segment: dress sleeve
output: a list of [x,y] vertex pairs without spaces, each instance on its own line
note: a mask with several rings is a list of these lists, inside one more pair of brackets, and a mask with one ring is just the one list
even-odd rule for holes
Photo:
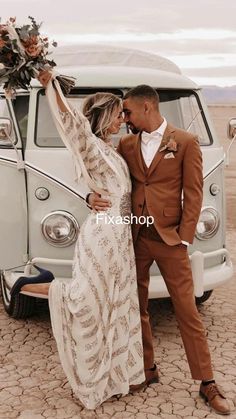
[[[98,138],[92,133],[90,125],[86,117],[78,110],[74,109],[66,99],[62,92],[58,81],[54,78],[54,86],[51,80],[47,85],[46,92],[48,101],[56,127],[65,145],[71,153],[74,161],[77,179],[78,181],[82,175],[88,186],[88,187],[100,194],[107,193],[96,184],[95,179],[97,175],[103,173],[106,169],[106,164],[102,155],[99,144],[102,140]],[[65,106],[66,112],[61,112],[58,105],[56,93],[57,92]]]
[[97,144],[99,140],[92,132],[89,121],[87,119],[79,110],[71,107],[70,105],[71,110],[75,118],[68,112],[60,112],[61,119],[64,126],[66,136],[69,144],[65,145],[70,148],[74,158],[78,157],[78,154],[80,154],[82,158],[86,168],[89,172],[100,169],[100,171],[103,169],[104,163],[101,158]]

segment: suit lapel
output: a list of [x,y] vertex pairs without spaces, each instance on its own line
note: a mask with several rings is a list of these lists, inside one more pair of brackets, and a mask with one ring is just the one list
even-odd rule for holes
[[143,174],[145,174],[145,173],[142,160],[141,151],[141,133],[140,133],[136,135],[134,150],[135,157],[138,163],[139,167]]
[[168,124],[164,132],[162,140],[160,145],[153,159],[148,171],[148,176],[150,176],[156,168],[159,163],[163,157],[164,155],[165,154],[161,151],[160,150],[167,144],[171,137],[174,138],[174,134],[175,128],[172,126]]

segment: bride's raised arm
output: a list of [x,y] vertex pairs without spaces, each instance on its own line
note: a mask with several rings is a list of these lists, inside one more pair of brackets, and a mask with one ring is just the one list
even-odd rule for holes
[[54,78],[52,73],[48,71],[40,72],[38,79],[46,90],[46,94],[53,118],[58,131],[65,145],[71,152],[75,163],[77,176],[78,180],[82,174],[89,187],[100,194],[106,193],[105,191],[97,187],[97,186],[91,178],[91,172],[97,171],[101,171],[105,161],[101,157],[97,137],[92,132],[89,121],[87,119],[78,109],[73,108],[63,94],[58,81]]

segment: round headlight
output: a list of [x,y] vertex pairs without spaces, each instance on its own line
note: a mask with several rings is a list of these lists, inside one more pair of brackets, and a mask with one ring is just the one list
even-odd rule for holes
[[46,241],[53,246],[60,247],[65,247],[70,245],[75,242],[78,236],[79,226],[77,221],[74,216],[67,212],[63,211],[55,211],[50,213],[43,218],[41,222],[41,227],[42,233]]
[[215,208],[211,207],[203,207],[201,211],[199,219],[197,225],[195,236],[200,240],[206,240],[212,238],[217,232],[219,228],[220,222],[219,214],[217,210]]

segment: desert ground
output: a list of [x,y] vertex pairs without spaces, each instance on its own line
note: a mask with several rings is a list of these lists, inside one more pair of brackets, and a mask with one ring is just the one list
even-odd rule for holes
[[[71,392],[60,365],[50,323],[49,312],[41,307],[35,316],[26,320],[16,320],[9,318],[0,303],[0,318],[1,330],[0,353],[1,364],[0,371],[0,418],[39,419],[47,418],[70,419],[94,418],[105,419],[113,418],[150,419],[161,418],[165,419],[218,418],[220,417],[211,411],[198,396],[198,384],[191,379],[182,344],[172,307],[170,301],[151,301],[150,306],[154,337],[156,361],[160,369],[160,382],[135,395],[128,395],[118,400],[115,398],[105,403],[94,411],[87,411],[75,400],[71,398]],[[217,289],[206,303],[199,307],[207,332],[216,379],[229,399],[232,410],[231,419],[236,418],[236,345],[236,274],[230,285]],[[231,150],[230,166],[226,170],[227,214],[227,245],[232,255],[233,264],[236,270],[236,142]],[[222,145],[226,151],[229,144],[226,134],[227,119],[236,115],[236,107],[210,106],[209,110]]]

